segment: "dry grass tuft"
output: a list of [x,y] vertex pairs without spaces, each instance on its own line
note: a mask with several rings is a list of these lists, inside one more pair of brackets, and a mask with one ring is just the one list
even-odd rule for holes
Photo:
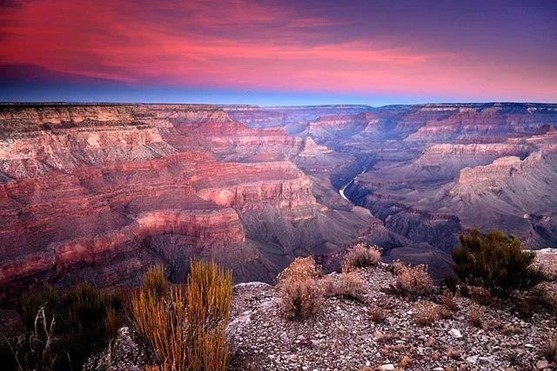
[[454,318],[454,312],[451,311],[446,307],[442,305],[441,304],[438,308],[438,314],[440,318],[445,319],[450,319]]
[[433,289],[433,282],[427,270],[427,266],[423,265],[418,265],[413,267],[404,266],[397,268],[398,274],[396,274],[396,279],[395,284],[392,288],[395,293],[405,296],[417,296],[429,294]]
[[190,274],[186,285],[172,285],[167,282],[162,267],[156,266],[146,273],[143,287],[131,299],[131,309],[134,322],[139,332],[153,351],[159,362],[160,369],[167,370],[200,369],[227,370],[229,356],[225,331],[230,312],[232,297],[232,276],[230,272],[219,269],[214,263],[198,262],[192,261]]
[[448,292],[449,291],[444,291],[439,297],[439,301],[440,305],[438,311],[441,318],[445,319],[449,319],[453,318],[455,313],[458,312],[458,305],[454,299],[454,295]]
[[360,268],[377,265],[381,259],[381,253],[378,247],[374,246],[368,246],[363,243],[358,243],[348,252],[344,258],[342,265],[342,271],[346,273]]
[[233,280],[231,271],[218,268],[216,264],[212,263],[194,261],[191,265],[190,273],[187,280],[186,289],[188,302],[187,309],[187,321],[190,326],[188,356],[191,368],[197,370],[227,370],[229,357],[226,333],[226,327],[228,323],[231,309]]
[[152,292],[154,296],[160,297],[164,297],[168,292],[170,288],[170,284],[166,278],[163,265],[158,264],[148,269],[145,273],[143,277],[143,286],[144,290]]
[[437,320],[438,316],[438,310],[437,305],[428,302],[428,303],[423,302],[417,304],[414,308],[413,318],[415,323],[421,326],[429,326],[433,324]]
[[513,326],[515,325],[508,324],[501,327],[501,333],[507,336],[518,334],[520,334],[523,332],[520,328]]
[[387,319],[387,312],[382,308],[378,306],[376,306],[368,308],[367,313],[369,320],[377,324],[382,323]]
[[455,296],[447,291],[442,291],[444,292],[440,295],[439,300],[440,304],[448,310],[454,313],[458,312],[458,306],[455,300]]
[[117,334],[119,329],[120,321],[118,315],[116,311],[113,307],[108,307],[106,315],[104,319],[104,325],[106,336],[107,336],[111,339],[115,338]]
[[470,298],[477,303],[483,305],[492,305],[494,301],[494,297],[490,291],[480,286],[469,286],[466,288]]
[[9,344],[10,349],[15,359],[18,370],[26,370],[30,369],[45,370],[55,370],[58,356],[54,350],[60,339],[55,336],[55,328],[57,325],[56,321],[53,317],[49,319],[45,311],[45,307],[41,306],[38,310],[34,318],[33,329],[29,334],[20,334],[17,338],[15,344]]
[[326,296],[334,296],[363,302],[364,298],[363,295],[365,291],[363,285],[364,283],[358,272],[353,271],[348,273],[342,273],[336,281],[327,278],[321,280],[324,290]]
[[456,360],[462,359],[461,358],[461,352],[456,349],[457,348],[451,347],[449,347],[445,349],[444,355],[449,358]]
[[543,356],[548,362],[557,362],[557,337],[555,336],[549,336],[546,341],[540,346],[540,352]]
[[469,309],[469,314],[468,319],[470,323],[474,326],[478,328],[482,328],[483,326],[483,322],[481,316],[480,310],[479,309],[476,305],[472,305]]
[[287,319],[302,320],[310,317],[316,314],[319,310],[324,299],[324,292],[323,287],[318,280],[321,275],[312,257],[296,258],[277,278],[277,287],[280,300],[281,311]]
[[412,364],[413,360],[411,356],[407,354],[406,354],[402,356],[398,364],[398,368],[401,370],[405,370],[407,368]]

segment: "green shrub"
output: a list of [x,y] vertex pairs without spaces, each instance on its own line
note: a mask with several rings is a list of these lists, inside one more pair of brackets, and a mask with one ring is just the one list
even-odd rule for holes
[[514,289],[528,289],[536,285],[544,279],[542,272],[531,267],[535,257],[534,253],[523,250],[520,241],[511,236],[507,236],[501,232],[492,232],[486,235],[482,234],[477,230],[473,230],[460,236],[460,247],[453,251],[452,256],[455,263],[454,269],[460,279],[467,284],[480,286],[489,290],[497,296],[507,296]]

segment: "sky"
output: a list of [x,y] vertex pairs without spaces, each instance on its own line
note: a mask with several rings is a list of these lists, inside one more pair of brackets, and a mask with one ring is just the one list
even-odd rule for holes
[[514,101],[519,102],[557,102],[557,0],[371,0],[330,1],[250,0],[167,0],[0,0],[0,101],[61,101],[226,103],[271,105],[351,103],[377,105],[405,103]]

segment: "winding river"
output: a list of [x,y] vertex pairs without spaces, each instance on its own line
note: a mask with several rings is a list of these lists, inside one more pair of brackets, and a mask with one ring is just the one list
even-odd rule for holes
[[344,199],[349,202],[352,202],[346,197],[345,193],[345,190],[353,183],[358,176],[363,174],[368,170],[364,168],[361,172],[354,177],[345,185],[339,189],[339,195]]

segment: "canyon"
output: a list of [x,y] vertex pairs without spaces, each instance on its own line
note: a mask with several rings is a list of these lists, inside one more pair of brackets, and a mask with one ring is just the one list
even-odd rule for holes
[[183,280],[190,258],[211,259],[233,270],[236,282],[259,280],[269,282],[297,255],[314,255],[327,270],[338,268],[338,256],[359,240],[382,247],[386,260],[400,259],[410,263],[428,263],[432,274],[440,279],[451,265],[450,253],[458,244],[458,234],[473,227],[485,232],[498,228],[517,237],[530,249],[557,247],[557,104],[495,103],[490,104],[436,104],[378,107],[348,106],[264,107],[242,105],[126,104],[0,104],[0,300],[6,300],[25,289],[47,282],[64,287],[84,281],[107,287],[136,284],[147,267],[162,261],[173,281]]

